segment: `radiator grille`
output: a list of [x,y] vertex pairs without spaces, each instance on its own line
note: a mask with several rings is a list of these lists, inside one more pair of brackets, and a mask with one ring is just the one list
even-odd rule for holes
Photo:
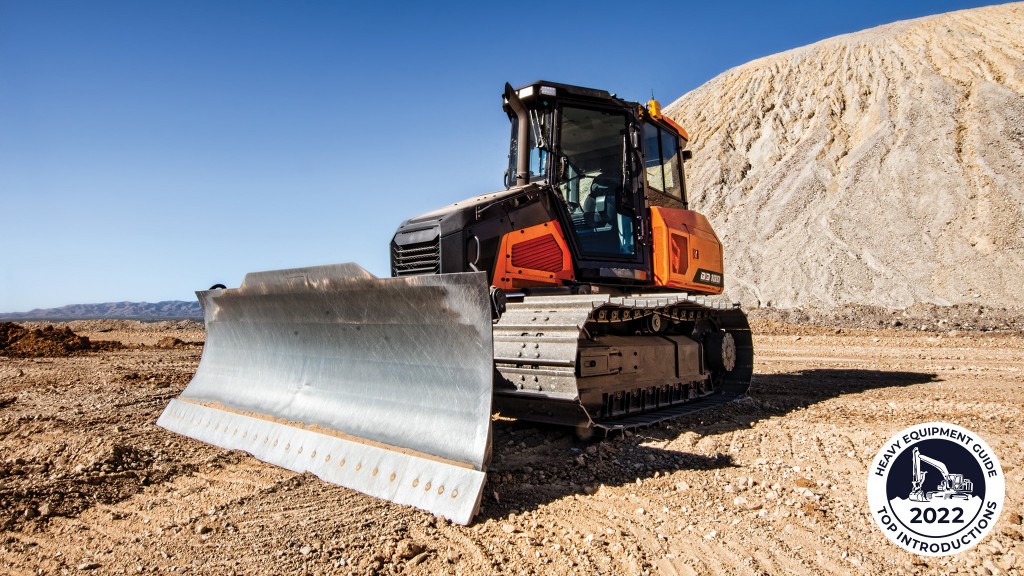
[[392,276],[396,277],[413,275],[434,274],[440,274],[440,241],[438,236],[430,241],[400,245],[396,243],[392,243]]

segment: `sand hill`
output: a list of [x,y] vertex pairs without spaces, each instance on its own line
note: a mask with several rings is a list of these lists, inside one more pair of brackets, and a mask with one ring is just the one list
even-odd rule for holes
[[726,245],[728,294],[749,306],[829,308],[844,304],[870,304],[896,308],[920,302],[941,304],[974,303],[990,306],[1024,306],[1024,3],[1013,3],[905,21],[831,39],[761,59],[727,71],[665,108],[667,113],[690,130],[694,160],[688,163],[691,205],[709,216]]

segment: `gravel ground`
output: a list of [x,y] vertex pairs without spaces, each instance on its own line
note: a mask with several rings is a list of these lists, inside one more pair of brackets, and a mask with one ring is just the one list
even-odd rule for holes
[[[1018,330],[910,330],[905,326],[873,330],[836,326],[791,326],[779,318],[755,316],[756,372],[748,400],[631,434],[584,443],[567,430],[496,421],[494,457],[481,513],[470,527],[457,526],[413,508],[395,505],[166,432],[153,424],[166,404],[189,380],[201,355],[201,323],[74,322],[66,325],[93,342],[116,340],[124,345],[57,358],[0,358],[0,571],[10,574],[107,573],[488,574],[559,573],[575,574],[952,573],[988,574],[1024,571],[1021,515],[1024,478],[1021,433],[1024,335]],[[867,467],[887,437],[909,425],[935,419],[950,421],[979,433],[998,454],[1007,477],[1006,507],[993,532],[972,551],[940,560],[912,556],[887,541],[871,519],[865,492]]]

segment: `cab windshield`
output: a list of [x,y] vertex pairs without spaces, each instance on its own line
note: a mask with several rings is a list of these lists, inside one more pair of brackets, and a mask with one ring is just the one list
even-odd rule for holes
[[619,256],[636,254],[632,216],[619,213],[619,199],[623,193],[625,183],[623,167],[627,144],[628,119],[624,113],[562,106],[559,123],[559,152],[558,187],[569,209],[577,238],[584,254],[590,256]]

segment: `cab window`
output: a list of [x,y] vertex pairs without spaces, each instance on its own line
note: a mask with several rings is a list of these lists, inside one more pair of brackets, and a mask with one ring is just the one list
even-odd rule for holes
[[[550,112],[539,113],[533,112],[531,116],[531,131],[529,135],[529,173],[527,177],[530,182],[543,180],[546,176],[548,157],[547,143],[549,135]],[[510,141],[509,164],[506,180],[506,187],[515,182],[516,164],[516,158],[518,150],[518,131],[519,123],[513,113],[512,118],[512,133]],[[541,142],[546,144],[541,146]]]
[[646,160],[645,164],[648,190],[669,196],[679,201],[683,200],[683,189],[680,157],[677,137],[653,124],[644,124],[644,135],[646,154]]

